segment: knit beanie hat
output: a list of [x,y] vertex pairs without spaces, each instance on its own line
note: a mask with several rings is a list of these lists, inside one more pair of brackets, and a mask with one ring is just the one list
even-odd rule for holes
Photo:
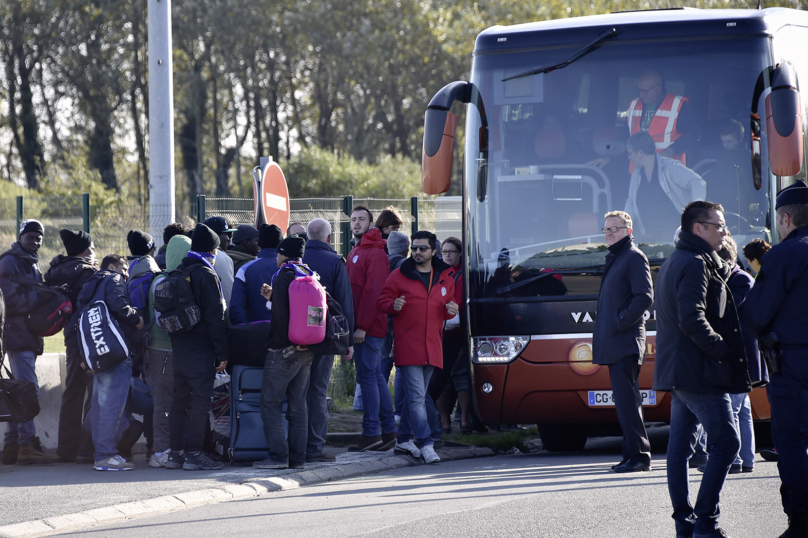
[[87,250],[92,245],[92,238],[90,234],[81,230],[73,231],[66,229],[62,229],[59,233],[61,239],[65,247],[68,256],[75,256]]
[[218,248],[220,244],[220,240],[218,236],[214,231],[204,224],[200,223],[195,227],[191,245],[191,250],[197,252],[211,252]]
[[127,237],[127,241],[130,252],[134,256],[145,256],[154,248],[155,244],[152,236],[149,234],[140,230],[129,230]]
[[292,234],[279,243],[277,249],[278,253],[290,258],[302,258],[305,250],[305,240],[296,234]]
[[26,233],[33,232],[39,233],[44,236],[44,227],[40,221],[33,219],[29,219],[21,222],[20,227],[19,234],[20,236]]
[[239,225],[236,230],[233,237],[233,243],[238,244],[243,242],[254,238],[259,236],[258,230],[254,227],[250,225]]
[[387,249],[390,254],[400,254],[405,253],[409,250],[410,241],[407,235],[398,231],[392,231],[389,235],[387,241]]
[[271,225],[263,224],[259,229],[259,247],[264,248],[277,248],[279,244],[283,239],[283,235],[281,230],[278,226],[273,224]]

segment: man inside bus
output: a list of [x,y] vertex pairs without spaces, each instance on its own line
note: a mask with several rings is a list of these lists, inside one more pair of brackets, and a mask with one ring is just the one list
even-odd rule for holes
[[[634,135],[640,132],[646,132],[650,134],[655,144],[655,151],[666,157],[675,159],[686,165],[686,153],[701,139],[701,129],[690,107],[688,98],[667,92],[661,73],[655,70],[647,70],[640,75],[637,85],[638,96],[630,102],[627,111],[627,126],[629,135]],[[609,161],[609,157],[602,157],[587,164],[603,168]],[[631,165],[630,172],[634,171]]]
[[[625,210],[633,218],[636,233],[641,236],[646,235],[652,238],[669,237],[670,231],[675,230],[680,223],[682,210],[689,202],[706,199],[706,182],[697,174],[680,162],[657,153],[654,141],[650,134],[644,131],[640,131],[629,138],[626,143],[629,158],[634,166],[630,181],[628,198],[625,205]],[[643,212],[648,218],[643,220]]]
[[632,221],[630,216],[622,211],[607,212],[603,231],[608,248],[598,301],[593,337],[593,363],[608,365],[614,403],[623,434],[622,461],[611,468],[615,473],[650,471],[651,456],[650,445],[644,422],[638,379],[645,355],[646,336],[644,314],[653,302],[652,280],[647,258],[634,244],[632,235]]

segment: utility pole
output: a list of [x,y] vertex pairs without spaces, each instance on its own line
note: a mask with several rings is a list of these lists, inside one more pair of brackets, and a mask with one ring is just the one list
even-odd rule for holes
[[171,16],[171,0],[148,0],[148,18],[149,120],[149,162],[150,220],[150,233],[154,238],[157,245],[161,244],[164,227],[175,220],[174,132],[173,77]]

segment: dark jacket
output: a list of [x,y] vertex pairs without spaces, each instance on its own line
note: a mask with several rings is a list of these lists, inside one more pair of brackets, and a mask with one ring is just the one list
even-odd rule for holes
[[758,338],[770,332],[776,333],[782,345],[791,346],[799,346],[808,352],[808,331],[805,326],[808,315],[808,226],[801,226],[792,231],[782,242],[774,246],[766,254],[754,286],[747,296],[742,313],[753,335]]
[[155,262],[162,271],[166,270],[166,264],[167,244],[163,244],[158,250],[154,258]]
[[38,264],[38,257],[24,251],[18,242],[15,242],[10,249],[0,257],[0,289],[5,297],[4,351],[33,351],[38,355],[43,352],[44,340],[29,331],[26,321],[27,315],[34,309],[43,295],[31,286],[16,283],[13,279],[21,277],[34,279],[39,282],[43,281]]
[[257,259],[246,264],[236,273],[228,312],[231,324],[241,324],[271,319],[271,313],[266,307],[266,301],[260,294],[261,286],[265,283],[269,284],[273,275],[278,271],[276,249],[266,248],[259,251]]
[[232,260],[234,265],[234,274],[238,272],[241,267],[250,262],[257,259],[248,249],[240,245],[231,245],[226,252]]
[[49,286],[55,287],[64,286],[76,312],[78,296],[84,285],[99,269],[97,264],[88,263],[84,258],[77,256],[56,255],[50,263],[50,267],[44,276],[45,283]]
[[[429,365],[443,369],[443,359],[442,338],[444,322],[453,317],[446,311],[446,305],[455,299],[455,290],[454,269],[436,257],[432,257],[432,284],[428,289],[418,273],[415,261],[411,258],[406,259],[399,268],[392,272],[387,279],[378,300],[378,309],[392,317],[395,346],[395,366],[424,366]],[[397,312],[393,307],[395,300],[403,295],[406,302],[403,308]]]
[[660,270],[656,284],[656,321],[657,325],[655,367],[653,388],[657,390],[678,390],[706,393],[735,393],[748,392],[751,388],[745,352],[735,303],[726,283],[730,270],[708,243],[692,233],[681,232],[676,248]]
[[[749,329],[746,320],[741,316],[742,337],[748,361],[749,373],[753,386],[761,386],[769,382],[768,371],[764,361],[761,361],[757,340]],[[743,309],[746,298],[754,285],[755,279],[736,264],[732,269],[730,276],[727,282],[735,303],[740,313]]]
[[289,328],[289,286],[295,277],[295,270],[289,267],[285,267],[280,269],[275,279],[271,284],[273,289],[271,298],[272,318],[270,325],[268,340],[268,349],[281,350],[293,345],[288,336]]
[[194,268],[190,275],[190,283],[194,299],[201,312],[201,319],[190,331],[182,333],[171,333],[172,349],[182,351],[185,356],[190,355],[189,350],[205,349],[208,354],[212,350],[214,361],[213,367],[221,362],[228,360],[228,352],[225,313],[225,306],[217,274],[201,260],[186,256],[178,268],[179,270]]
[[[306,265],[320,276],[320,282],[326,290],[339,304],[351,328],[354,323],[354,312],[352,295],[350,283],[344,260],[331,246],[321,241],[307,240],[304,255],[302,259]],[[353,331],[349,335],[349,345],[353,345]]]
[[[128,344],[133,348],[139,340],[140,335],[135,327],[140,322],[140,314],[131,305],[127,284],[122,275],[116,272],[107,270],[101,270],[94,273],[83,286],[77,298],[77,313],[81,312],[94,299],[103,299],[110,313],[119,323]],[[74,323],[68,324],[75,329],[78,318],[76,314],[73,318]]]
[[382,239],[382,235],[379,229],[372,227],[362,238],[361,242],[350,253],[347,262],[347,268],[352,291],[355,319],[355,329],[360,329],[366,332],[368,336],[383,338],[387,333],[387,315],[380,311],[377,304],[381,291],[389,274],[389,261],[384,249],[386,242]]
[[606,257],[604,271],[599,296],[593,336],[593,364],[614,364],[629,356],[637,356],[640,364],[645,360],[646,336],[644,314],[653,302],[653,293],[651,276],[647,258],[635,245],[632,236],[627,236],[608,248],[610,252]]

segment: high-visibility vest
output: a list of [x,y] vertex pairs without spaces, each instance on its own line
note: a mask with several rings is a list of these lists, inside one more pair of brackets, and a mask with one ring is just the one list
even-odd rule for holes
[[[688,98],[668,93],[657,110],[647,131],[654,140],[657,153],[661,153],[683,135],[676,129],[679,114],[684,103],[688,102]],[[643,113],[643,103],[641,99],[636,98],[631,101],[627,110],[627,120],[631,136],[641,131],[641,121]],[[686,159],[685,153],[676,154],[673,158],[686,165]]]

